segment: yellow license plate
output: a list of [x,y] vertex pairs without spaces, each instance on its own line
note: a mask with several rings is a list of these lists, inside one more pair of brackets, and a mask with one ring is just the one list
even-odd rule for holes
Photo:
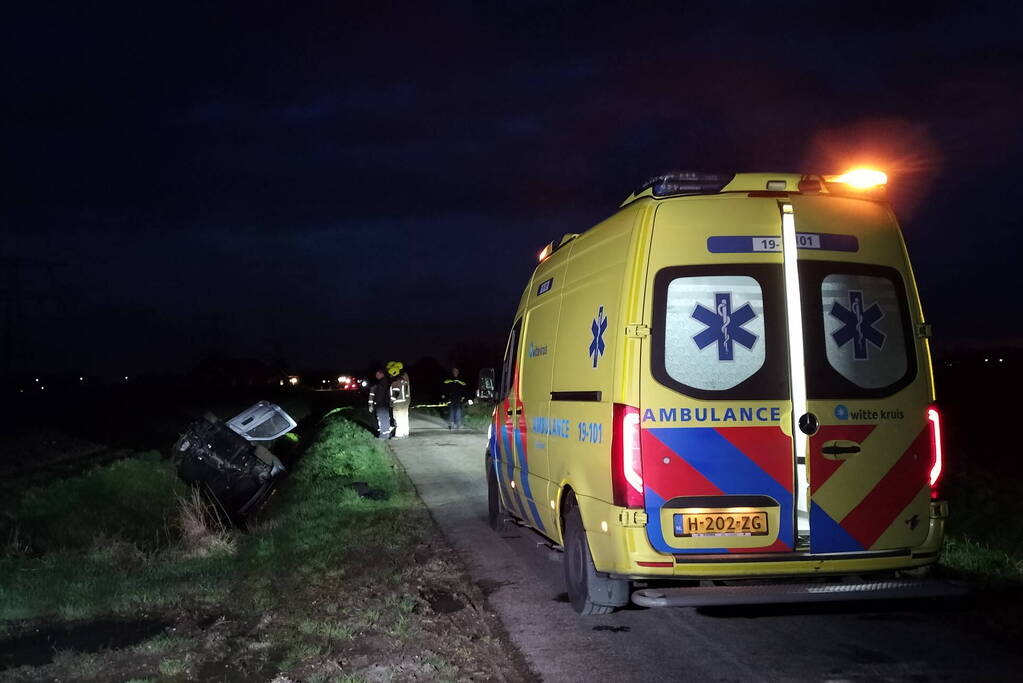
[[767,513],[763,511],[743,512],[711,511],[694,513],[680,513],[674,515],[674,532],[676,537],[727,537],[768,535]]

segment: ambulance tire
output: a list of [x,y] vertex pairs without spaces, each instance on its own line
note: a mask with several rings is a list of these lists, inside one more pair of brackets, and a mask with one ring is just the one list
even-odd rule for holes
[[501,532],[505,530],[506,524],[506,514],[500,499],[497,481],[492,459],[488,457],[485,459],[487,470],[488,502],[488,524],[494,531]]
[[582,521],[581,515],[577,507],[573,507],[567,514],[565,525],[564,559],[565,579],[569,601],[577,613],[584,616],[607,614],[627,604],[629,599],[629,581],[620,579],[612,579],[598,574],[595,569]]

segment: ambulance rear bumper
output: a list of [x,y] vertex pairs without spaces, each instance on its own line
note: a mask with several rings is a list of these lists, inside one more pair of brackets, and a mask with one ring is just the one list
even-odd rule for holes
[[958,597],[967,594],[966,584],[931,580],[892,579],[866,581],[854,583],[788,583],[683,587],[648,588],[635,591],[632,595],[632,602],[643,607],[695,607],[735,605],[773,604],[896,599],[913,599],[943,597]]

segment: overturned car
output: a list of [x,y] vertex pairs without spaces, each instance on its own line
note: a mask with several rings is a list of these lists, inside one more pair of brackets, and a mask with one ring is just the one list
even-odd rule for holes
[[295,428],[296,423],[281,407],[266,401],[260,401],[226,422],[209,413],[191,423],[175,444],[172,455],[179,477],[188,484],[201,488],[206,494],[212,497],[230,520],[236,523],[241,522],[265,501],[286,469],[280,459],[258,442],[270,442]]

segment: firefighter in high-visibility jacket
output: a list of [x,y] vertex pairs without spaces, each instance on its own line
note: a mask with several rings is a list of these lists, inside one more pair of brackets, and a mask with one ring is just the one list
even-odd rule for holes
[[403,364],[398,361],[391,361],[387,363],[387,372],[391,379],[390,388],[390,401],[395,425],[394,438],[400,438],[408,437],[410,431],[409,426],[410,389],[408,374],[404,371]]
[[467,391],[467,384],[459,377],[460,372],[457,367],[452,369],[451,376],[444,381],[444,396],[449,403],[448,420],[448,429],[462,429],[463,409],[463,402],[465,399]]

